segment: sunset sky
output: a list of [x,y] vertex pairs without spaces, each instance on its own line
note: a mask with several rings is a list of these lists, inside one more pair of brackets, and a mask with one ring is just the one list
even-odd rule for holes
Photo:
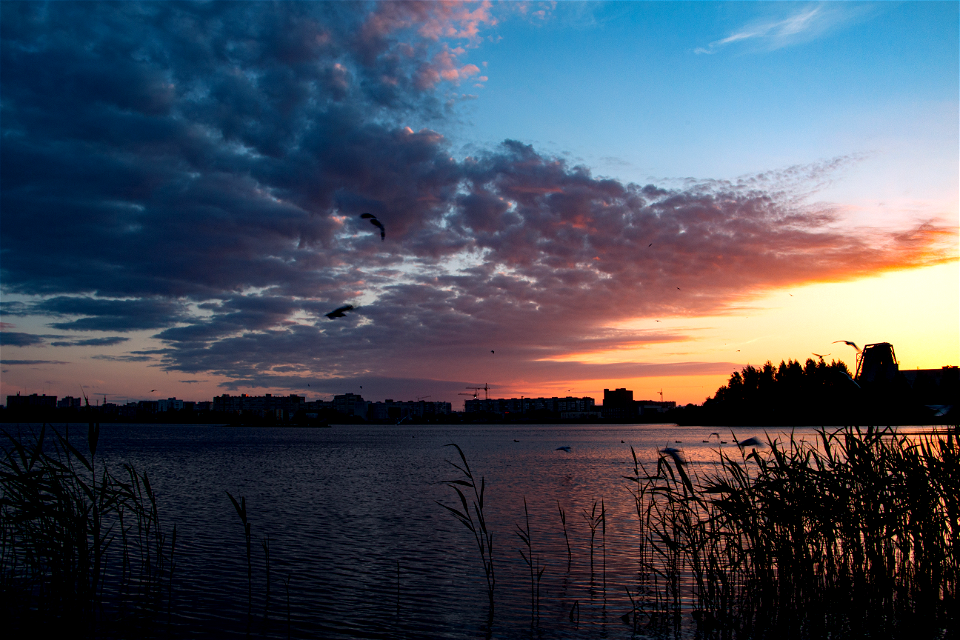
[[[903,369],[960,365],[960,277],[958,233],[960,19],[958,2],[858,3],[749,2],[365,3],[332,2],[118,3],[0,2],[0,329],[0,394],[88,395],[113,402],[173,397],[203,401],[222,394],[304,394],[309,401],[351,391],[369,400],[443,400],[461,410],[466,388],[490,384],[491,396],[603,396],[603,388],[633,388],[634,397],[700,403],[744,365],[824,354],[854,367],[854,349],[833,341],[892,342]],[[333,321],[324,314],[347,303],[358,308]],[[386,229],[386,240],[360,213],[374,213]]]

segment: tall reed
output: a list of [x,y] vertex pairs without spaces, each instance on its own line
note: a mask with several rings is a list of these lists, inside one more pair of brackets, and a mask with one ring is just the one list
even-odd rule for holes
[[[495,576],[493,558],[493,534],[489,531],[484,513],[484,496],[485,482],[482,476],[478,487],[464,454],[458,445],[452,443],[445,445],[455,447],[460,456],[463,466],[447,461],[452,466],[461,472],[466,479],[455,479],[444,482],[455,491],[460,501],[462,510],[436,502],[442,507],[451,513],[474,535],[485,574],[489,606],[488,611],[488,619],[492,621],[494,609]],[[473,492],[472,504],[471,508],[461,486]]]
[[540,585],[545,568],[540,566],[539,557],[534,555],[528,511],[526,501],[524,496],[525,527],[516,524],[516,533],[526,547],[526,551],[520,548],[520,554],[530,571],[531,605],[531,625],[535,626],[539,624]]
[[566,526],[566,520],[565,513],[558,500],[557,499],[557,504],[567,550],[568,558],[567,566],[569,571],[572,560],[572,553],[570,545],[569,538]]
[[241,496],[239,501],[228,492],[225,492],[228,496],[236,511],[240,519],[244,529],[248,584],[248,594],[247,622],[248,634],[250,628],[252,612],[252,545],[251,524],[249,521],[246,506],[245,497]]
[[957,584],[960,570],[960,448],[954,435],[919,437],[916,441],[891,429],[849,427],[834,431],[820,430],[817,442],[767,440],[765,448],[721,450],[718,466],[708,469],[687,464],[681,457],[661,454],[653,471],[636,462],[631,480],[644,542],[635,614],[648,625],[661,625],[678,630],[682,612],[690,609],[704,638],[779,636],[786,639],[834,635],[884,637],[942,637],[956,632]]
[[597,511],[598,502],[595,500],[590,513],[585,508],[582,515],[587,522],[591,532],[590,541],[590,562],[591,584],[593,584],[594,576],[594,552],[596,531],[603,522],[605,515],[604,508],[601,506],[600,512]]
[[70,439],[51,428],[53,439],[48,438],[46,424],[28,437],[3,431],[4,444],[0,461],[0,606],[6,621],[6,630],[15,634],[40,630],[63,630],[73,636],[124,635],[155,628],[163,607],[164,585],[169,618],[176,527],[168,537],[161,528],[156,496],[145,473],[123,464],[125,474],[118,478],[109,471],[105,463],[95,464],[100,425],[91,421],[87,434],[87,455],[75,448]]

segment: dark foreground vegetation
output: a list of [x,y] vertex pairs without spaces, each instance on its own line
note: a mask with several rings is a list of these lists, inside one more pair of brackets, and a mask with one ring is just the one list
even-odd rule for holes
[[677,452],[666,451],[652,470],[636,462],[632,478],[638,519],[642,534],[643,558],[633,620],[635,626],[680,628],[683,613],[681,604],[689,602],[701,636],[707,638],[824,638],[828,637],[921,638],[957,637],[957,588],[960,575],[960,445],[955,428],[947,436],[908,437],[887,429],[847,428],[833,432],[821,431],[817,442],[773,441],[722,451],[719,467],[688,466]]
[[161,527],[155,496],[147,476],[124,464],[122,476],[116,478],[96,456],[100,424],[89,424],[86,454],[70,444],[69,435],[42,428],[28,440],[4,432],[0,465],[0,608],[6,637],[37,637],[40,631],[59,633],[66,637],[150,637],[164,614],[169,614],[171,579],[177,529],[168,534]]
[[[960,564],[960,427],[935,435],[907,436],[888,429],[852,428],[820,432],[816,441],[747,441],[721,451],[719,464],[689,464],[678,450],[665,449],[650,469],[634,458],[633,472],[624,477],[634,497],[640,561],[634,583],[610,586],[627,591],[633,610],[618,613],[634,632],[668,638],[692,633],[698,638],[957,638],[957,587]],[[90,424],[86,452],[78,451],[64,435],[43,428],[28,438],[6,434],[0,461],[0,607],[6,637],[34,637],[44,631],[60,631],[72,637],[122,638],[169,635],[176,532],[163,530],[148,478],[127,465],[117,478],[95,457],[100,425]],[[494,548],[484,515],[483,485],[461,452],[457,466],[462,475],[450,482],[458,497],[452,514],[471,531],[484,570],[491,622],[496,585]],[[531,538],[528,517],[517,530],[530,571],[531,627],[540,626],[540,582],[544,566]],[[244,498],[229,496],[243,524],[248,568],[248,619],[250,612],[252,538]],[[592,557],[595,535],[606,555],[605,508],[602,502],[589,515]],[[270,545],[267,537],[260,543],[266,558],[268,602],[270,579]],[[576,605],[570,611],[571,624],[581,615]],[[562,509],[559,522],[566,536],[566,523]]]
[[[754,441],[721,453],[719,465],[690,465],[676,449],[664,449],[654,469],[644,467],[633,453],[634,473],[625,477],[632,487],[639,531],[640,559],[637,582],[624,587],[634,607],[622,619],[644,636],[676,637],[693,629],[696,638],[775,638],[779,640],[826,638],[937,638],[958,637],[957,587],[960,576],[960,445],[957,427],[945,436],[909,437],[888,429],[847,428],[831,432],[821,431],[817,441]],[[462,476],[449,482],[458,499],[455,508],[444,505],[473,535],[485,572],[492,620],[494,580],[492,543],[483,514],[483,478],[478,482],[459,446],[460,461],[452,463]],[[531,563],[531,618],[536,626],[539,612],[539,577]],[[591,516],[591,531],[604,524],[603,504]]]

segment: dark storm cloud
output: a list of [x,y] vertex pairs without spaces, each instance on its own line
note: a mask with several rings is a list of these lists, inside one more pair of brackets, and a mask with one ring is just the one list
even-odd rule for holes
[[50,323],[53,327],[64,330],[131,331],[160,328],[176,323],[183,314],[183,305],[177,301],[158,299],[128,299],[120,300],[79,296],[57,296],[32,304],[29,308],[29,314],[57,317],[84,316],[75,319]]
[[114,362],[150,362],[156,360],[150,356],[134,355],[95,355],[90,357],[96,360],[100,360]]
[[12,346],[21,347],[35,345],[41,345],[45,343],[42,336],[22,332],[2,331],[0,334],[0,346]]
[[128,338],[120,337],[104,337],[102,338],[80,339],[61,340],[53,341],[49,344],[56,347],[63,346],[113,346],[128,341]]
[[[656,314],[691,315],[721,310],[742,296],[774,286],[854,277],[938,260],[946,231],[928,224],[900,234],[840,229],[831,208],[806,205],[804,197],[846,159],[762,174],[736,182],[700,181],[673,187],[609,181],[514,140],[459,159],[441,134],[449,91],[477,72],[457,44],[473,45],[494,20],[488,7],[433,3],[4,3],[0,4],[0,76],[3,92],[0,197],[4,218],[2,276],[4,290],[40,298],[4,306],[4,313],[46,316],[57,330],[156,331],[165,348],[126,357],[159,358],[169,370],[223,374],[238,384],[325,377],[424,378],[464,352],[511,352],[532,371],[549,358],[665,341],[672,336],[610,328],[616,321]],[[372,212],[389,230],[385,243],[361,214]],[[322,315],[348,302],[360,308],[332,322]]]

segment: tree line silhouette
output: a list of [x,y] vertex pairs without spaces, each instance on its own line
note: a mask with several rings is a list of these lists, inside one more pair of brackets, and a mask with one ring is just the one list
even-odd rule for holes
[[[846,364],[842,361],[808,358],[804,363],[790,359],[775,366],[769,361],[758,367],[750,365],[732,373],[726,385],[722,386],[700,406],[688,406],[678,410],[673,417],[678,423],[688,424],[807,426],[833,426],[875,424],[920,424],[945,421],[923,403],[924,399],[899,375],[891,381],[860,385],[854,379]],[[946,421],[956,419],[954,410]]]

